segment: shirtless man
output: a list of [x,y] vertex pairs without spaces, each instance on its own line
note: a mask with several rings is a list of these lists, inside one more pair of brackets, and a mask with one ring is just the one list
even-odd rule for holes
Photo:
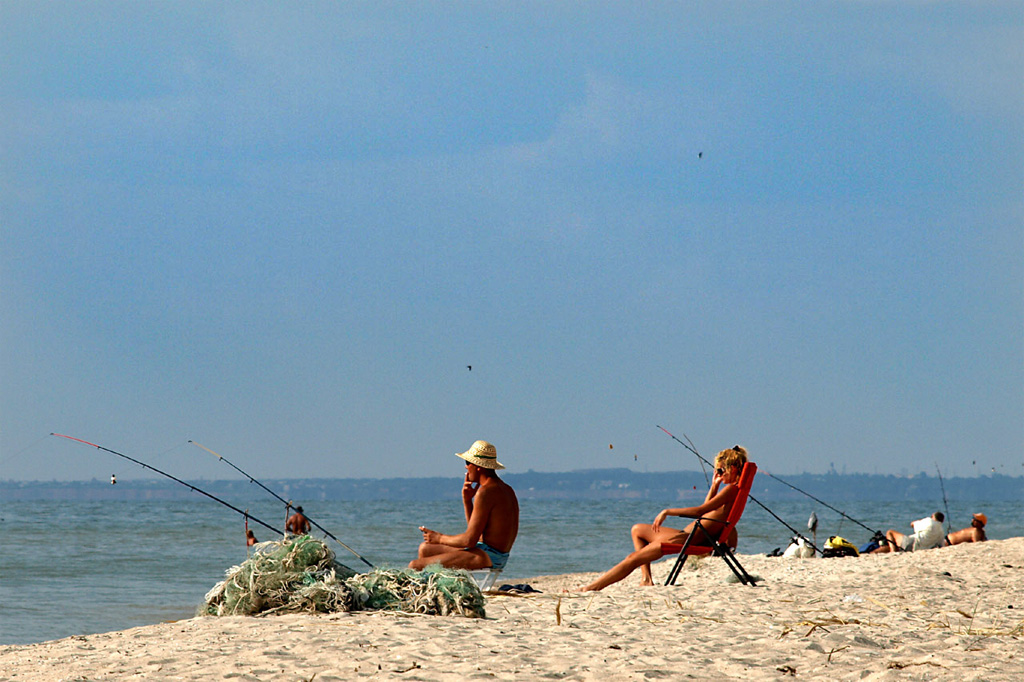
[[287,519],[285,528],[287,532],[297,535],[304,535],[309,533],[311,526],[309,521],[304,515],[302,506],[295,507],[296,513],[291,516]]
[[445,567],[475,570],[490,568],[502,569],[507,561],[510,551],[517,536],[519,523],[519,506],[515,492],[508,484],[498,478],[496,470],[505,468],[496,458],[496,448],[488,442],[477,440],[467,452],[455,454],[466,461],[466,474],[462,492],[467,529],[458,535],[445,535],[422,526],[423,541],[419,547],[418,557],[409,564],[410,568],[421,570],[429,564],[438,563]]
[[[738,445],[718,453],[715,460],[715,475],[704,503],[695,507],[662,510],[651,524],[638,524],[633,526],[631,533],[635,550],[619,563],[580,591],[596,591],[621,580],[638,568],[642,571],[642,585],[653,585],[649,564],[663,556],[662,543],[683,544],[696,527],[696,522],[691,522],[682,531],[661,526],[668,516],[677,516],[703,519],[702,525],[713,535],[723,526],[738,492],[737,484],[743,467],[747,460],[747,451]],[[702,531],[697,530],[693,543],[697,545],[707,545],[707,539]],[[735,546],[736,540],[734,535],[729,535],[728,544]]]
[[973,515],[971,524],[969,527],[953,532],[946,536],[946,545],[953,545],[971,542],[981,542],[987,540],[986,534],[984,528],[987,523],[987,517],[981,513],[977,513]]

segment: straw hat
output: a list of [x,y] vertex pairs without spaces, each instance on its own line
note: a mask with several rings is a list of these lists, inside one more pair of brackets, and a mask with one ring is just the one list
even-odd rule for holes
[[987,518],[985,514],[981,513],[973,514],[973,518],[981,522],[982,526],[987,525]]
[[470,463],[483,468],[492,469],[505,469],[504,465],[497,461],[496,454],[496,449],[494,445],[486,441],[479,440],[474,442],[470,449],[463,453],[456,453],[456,455]]

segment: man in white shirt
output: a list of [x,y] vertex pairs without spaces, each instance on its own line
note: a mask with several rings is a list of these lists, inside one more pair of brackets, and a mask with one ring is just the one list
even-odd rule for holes
[[944,513],[937,511],[931,516],[912,522],[913,534],[906,535],[890,528],[886,534],[886,541],[871,553],[883,553],[899,551],[913,551],[938,547],[943,544],[945,535],[942,524],[944,520]]

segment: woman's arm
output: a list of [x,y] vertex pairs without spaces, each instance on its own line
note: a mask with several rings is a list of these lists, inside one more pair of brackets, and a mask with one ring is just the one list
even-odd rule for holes
[[675,516],[693,518],[700,518],[734,500],[737,493],[737,486],[727,485],[726,487],[712,496],[704,503],[695,507],[663,509],[653,521],[652,527],[657,531],[668,516]]
[[718,492],[722,481],[720,474],[716,471],[714,476],[710,487],[705,499],[705,503],[709,502]]

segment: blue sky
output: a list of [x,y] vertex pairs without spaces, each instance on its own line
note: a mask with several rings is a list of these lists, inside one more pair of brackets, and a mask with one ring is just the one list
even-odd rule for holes
[[766,471],[944,474],[1024,473],[1024,10],[1020,2],[658,3],[273,3],[5,2],[0,19],[0,479],[44,480],[150,476],[142,468],[47,434],[66,433],[142,459],[181,477],[231,478],[232,472],[186,441],[195,439],[258,477],[462,475],[453,454],[480,438],[492,440],[511,471],[624,466],[649,471],[696,468],[695,459],[654,426],[689,435],[705,454],[742,442]]

